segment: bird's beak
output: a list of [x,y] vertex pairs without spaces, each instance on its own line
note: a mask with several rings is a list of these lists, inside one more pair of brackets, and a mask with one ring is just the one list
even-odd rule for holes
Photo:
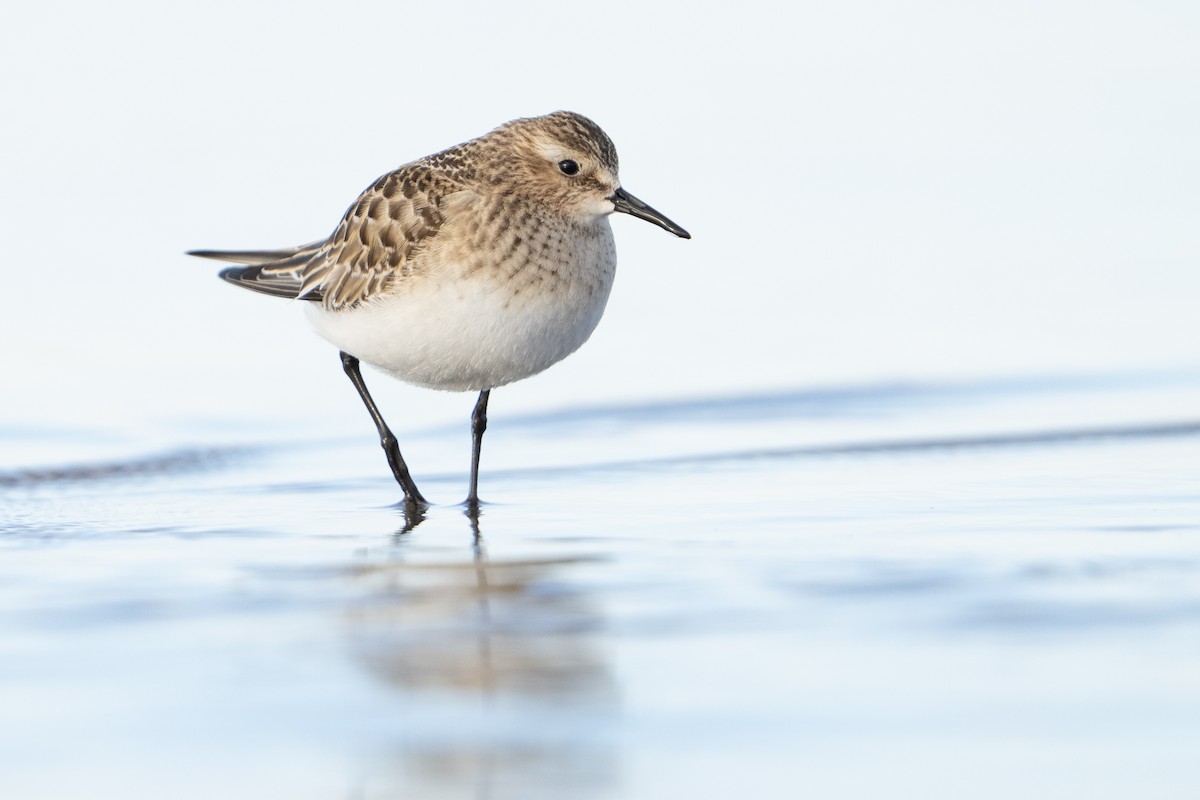
[[626,213],[638,218],[649,221],[670,232],[684,239],[691,239],[690,234],[681,227],[656,210],[622,189],[617,189],[615,193],[608,198],[614,205],[616,212]]

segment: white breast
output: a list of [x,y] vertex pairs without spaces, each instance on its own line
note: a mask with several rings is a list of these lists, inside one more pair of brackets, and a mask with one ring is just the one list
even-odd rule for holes
[[308,303],[310,318],[319,334],[339,348],[403,381],[430,388],[457,391],[481,391],[535,375],[575,351],[585,342],[599,322],[611,290],[615,269],[615,247],[607,219],[601,219],[586,238],[576,239],[569,258],[534,259],[514,273],[500,269],[478,269],[468,272],[456,265],[446,265],[403,279],[394,291],[350,309],[328,311],[318,303]]

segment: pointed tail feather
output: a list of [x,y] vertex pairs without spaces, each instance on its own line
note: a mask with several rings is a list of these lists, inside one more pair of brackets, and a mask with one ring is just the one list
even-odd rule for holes
[[187,255],[248,265],[262,265],[291,258],[302,253],[314,253],[324,244],[323,240],[296,247],[277,250],[233,250],[229,251],[219,250],[197,250],[187,251]]
[[[206,250],[188,251],[189,255],[237,263],[245,266],[226,268],[219,273],[219,277],[228,282],[264,294],[292,299],[302,296],[305,268],[325,242],[320,241],[299,247],[273,251],[214,251]],[[318,289],[305,292],[301,299],[318,301],[323,298],[323,293]]]
[[293,299],[298,296],[302,284],[298,277],[291,273],[265,273],[262,266],[243,266],[224,269],[219,274],[220,278],[235,285],[268,295]]

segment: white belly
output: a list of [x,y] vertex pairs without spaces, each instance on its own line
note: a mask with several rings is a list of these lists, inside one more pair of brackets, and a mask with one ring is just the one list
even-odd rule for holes
[[581,347],[599,322],[612,287],[616,261],[609,234],[598,248],[552,274],[549,270],[530,268],[515,278],[478,271],[465,275],[454,269],[407,278],[396,291],[349,309],[329,312],[318,303],[309,303],[309,316],[319,334],[340,349],[401,380],[429,388],[457,391],[477,391],[493,388],[537,374]]

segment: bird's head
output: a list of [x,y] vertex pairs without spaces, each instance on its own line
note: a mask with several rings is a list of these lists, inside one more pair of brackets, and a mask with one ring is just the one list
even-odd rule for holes
[[519,119],[500,127],[486,138],[495,140],[494,158],[502,162],[490,173],[498,188],[517,194],[556,213],[582,221],[594,221],[615,212],[622,212],[649,221],[682,238],[691,238],[686,230],[624,190],[618,177],[618,157],[611,139],[591,120],[574,112],[560,111],[541,117]]

